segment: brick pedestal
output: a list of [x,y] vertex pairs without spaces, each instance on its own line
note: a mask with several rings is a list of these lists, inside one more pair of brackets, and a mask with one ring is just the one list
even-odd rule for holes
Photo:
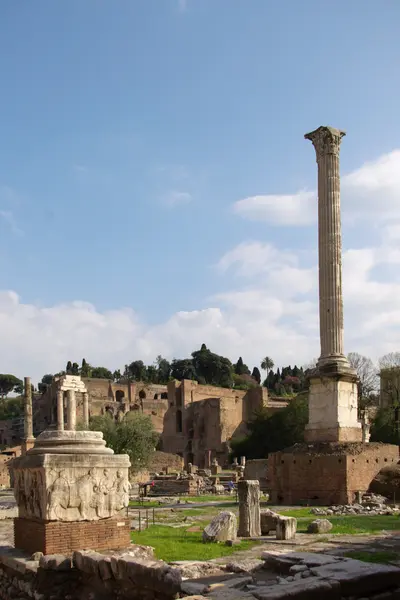
[[66,522],[58,521],[43,521],[20,518],[14,518],[14,543],[15,547],[26,551],[32,554],[39,551],[45,554],[68,554],[75,550],[89,549],[94,550],[114,550],[127,548],[130,544],[130,520],[126,518],[112,518],[95,521]]

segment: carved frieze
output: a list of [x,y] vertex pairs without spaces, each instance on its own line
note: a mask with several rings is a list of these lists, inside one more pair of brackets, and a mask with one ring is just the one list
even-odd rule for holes
[[128,469],[124,467],[99,468],[99,467],[88,468],[76,467],[54,468],[50,466],[37,469],[14,469],[14,491],[19,510],[20,517],[67,521],[95,520],[112,517],[128,506],[129,502],[129,492]]

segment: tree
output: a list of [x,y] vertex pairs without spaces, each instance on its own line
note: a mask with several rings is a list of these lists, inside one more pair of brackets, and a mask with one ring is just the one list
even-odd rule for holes
[[131,363],[128,367],[128,373],[130,377],[131,378],[135,381],[145,381],[146,375],[146,367],[143,362],[142,360],[136,360]]
[[261,374],[258,368],[259,367],[254,367],[252,372],[252,376],[259,385],[260,385],[261,381]]
[[274,365],[274,363],[272,359],[270,357],[266,356],[262,361],[260,367],[261,365],[261,369],[267,371],[267,372],[273,369]]
[[196,372],[193,363],[192,359],[174,359],[171,364],[171,377],[180,381],[183,379],[196,380]]
[[234,456],[245,456],[250,459],[261,458],[265,458],[269,453],[279,451],[292,446],[296,443],[300,443],[304,441],[304,430],[308,420],[308,404],[307,399],[303,396],[298,396],[297,398],[290,401],[287,407],[271,415],[269,414],[268,409],[264,409],[260,410],[253,420],[248,423],[249,434],[243,438],[239,439],[232,439],[230,442]]
[[379,388],[379,379],[376,366],[373,364],[372,360],[355,352],[350,352],[347,357],[351,366],[357,373],[359,379],[358,386],[358,402],[360,410],[375,403],[376,394]]
[[94,378],[105,379],[113,381],[114,379],[113,373],[108,369],[104,367],[91,367],[91,373],[90,377]]
[[85,377],[85,378],[90,377],[94,377],[96,376],[92,375],[92,368],[90,364],[88,364],[85,358],[83,358],[80,370],[80,373],[81,377]]
[[24,399],[22,395],[18,397],[10,398],[5,399],[0,405],[0,419],[3,420],[13,419],[22,416],[24,412]]
[[192,358],[197,380],[202,384],[214,385],[229,388],[233,386],[233,375],[234,373],[232,364],[229,359],[211,352],[203,345],[201,349],[192,353]]
[[0,374],[0,396],[3,400],[7,397],[9,393],[14,392],[18,394],[23,394],[23,382],[15,376],[11,374]]
[[54,376],[51,374],[45,374],[42,378],[41,382],[38,385],[38,390],[42,395],[46,392],[48,388],[51,384]]
[[120,370],[116,370],[115,372],[114,370],[113,376],[113,380],[117,382],[119,382],[121,378],[121,374]]
[[131,464],[131,468],[134,473],[144,469],[148,466],[150,459],[158,441],[158,436],[155,431],[150,417],[141,413],[131,413],[127,414],[121,422],[117,422],[109,415],[93,417],[90,422],[90,430],[102,431],[107,446],[114,450],[115,454],[128,454]]
[[247,365],[243,363],[243,360],[240,356],[234,368],[234,371],[236,375],[250,375],[250,371]]
[[146,367],[146,371],[145,380],[148,383],[152,383],[154,384],[158,382],[158,371],[155,365],[150,365]]
[[166,384],[170,380],[171,376],[171,365],[169,361],[160,355],[158,355],[156,359],[157,369],[157,379],[159,384]]
[[383,356],[378,360],[379,368],[380,370],[385,369],[387,369],[396,368],[400,366],[400,352],[392,352]]

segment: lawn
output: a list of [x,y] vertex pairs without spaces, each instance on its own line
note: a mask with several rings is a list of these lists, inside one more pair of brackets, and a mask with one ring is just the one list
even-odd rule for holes
[[[363,534],[378,533],[382,531],[400,531],[400,517],[393,515],[378,515],[374,516],[362,515],[336,516],[331,515],[326,517],[332,523],[333,529],[328,533],[333,534]],[[300,533],[306,532],[309,523],[319,517],[310,513],[310,508],[304,508],[285,511],[278,511],[283,515],[296,517],[298,521],[297,531]]]
[[390,551],[378,551],[374,552],[362,551],[351,551],[343,555],[346,557],[366,562],[380,564],[390,564],[394,562],[398,562],[400,560],[400,556],[398,553]]
[[[185,505],[188,500],[189,505],[193,503],[204,503],[217,502],[233,504],[237,501],[235,495],[201,495],[199,496],[184,496],[179,498],[180,504]],[[161,502],[155,498],[148,501],[144,501],[141,505],[137,500],[130,502],[130,508],[140,508],[144,507],[153,508],[165,506],[166,507],[170,505]],[[172,505],[176,505],[176,502],[173,502]]]
[[189,531],[183,528],[176,529],[168,526],[156,525],[140,532],[131,532],[131,538],[134,543],[151,546],[155,548],[155,553],[157,558],[168,562],[182,560],[209,560],[230,555],[239,550],[243,551],[255,545],[258,542],[242,541],[240,544],[229,547],[222,543],[202,543],[202,532],[197,532]]

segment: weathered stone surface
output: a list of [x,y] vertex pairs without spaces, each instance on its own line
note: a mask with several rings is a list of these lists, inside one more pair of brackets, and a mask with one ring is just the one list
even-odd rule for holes
[[14,477],[14,492],[19,511],[19,517],[53,521],[58,520],[65,521],[96,520],[114,516],[129,505],[129,483],[128,479],[129,459],[127,455],[114,455],[112,450],[106,448],[101,432],[66,431],[49,431],[44,432],[37,438],[34,448],[26,455],[14,459],[11,464]]
[[[47,556],[42,555],[39,560],[39,567],[45,570],[66,571],[70,570],[72,567],[72,563],[71,558],[67,557],[64,555],[45,555]],[[35,554],[40,554],[39,552]]]
[[340,583],[335,581],[327,581],[321,578],[309,578],[288,582],[284,585],[261,587],[257,590],[253,592],[254,597],[260,600],[287,600],[291,599],[302,600],[333,600],[340,600],[341,596]]
[[214,542],[232,540],[236,539],[237,533],[237,520],[234,513],[227,511],[223,511],[214,517],[209,525],[206,526],[203,531],[203,542]]
[[328,533],[333,527],[332,523],[329,520],[325,519],[316,519],[309,524],[307,530],[308,533],[317,534]]
[[268,535],[272,531],[276,531],[276,524],[279,517],[278,513],[275,512],[269,509],[265,509],[260,511],[260,517],[261,535]]
[[313,575],[334,581],[340,582],[342,596],[360,596],[364,594],[370,596],[374,593],[382,590],[382,586],[385,590],[391,587],[395,588],[400,585],[400,569],[395,567],[367,563],[356,560],[345,560],[340,562],[328,564],[310,569]]
[[263,567],[265,561],[257,559],[243,559],[241,560],[234,560],[226,564],[225,568],[227,572],[238,573],[251,573],[258,570]]
[[261,535],[260,516],[260,491],[259,482],[256,480],[240,480],[238,484],[239,510],[239,528],[238,533],[239,537],[258,537]]
[[295,538],[297,526],[297,520],[293,517],[289,517],[280,515],[276,525],[276,539],[281,540],[290,540]]
[[205,584],[192,581],[183,581],[181,585],[181,591],[182,593],[195,595],[196,594],[201,595],[207,592],[208,587],[209,586]]
[[205,561],[176,561],[169,564],[175,569],[176,569],[181,573],[181,577],[187,579],[197,579],[197,578],[213,576],[217,575],[221,575],[225,573],[223,566],[213,562]]

